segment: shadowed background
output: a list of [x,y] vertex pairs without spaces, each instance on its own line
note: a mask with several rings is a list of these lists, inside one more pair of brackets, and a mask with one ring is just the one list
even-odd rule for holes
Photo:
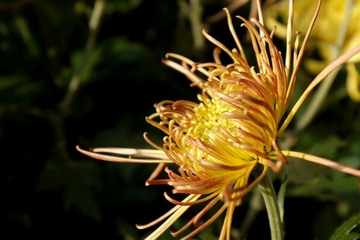
[[[89,31],[88,23],[96,1],[0,0],[0,147],[2,155],[1,180],[0,220],[4,223],[0,235],[1,239],[24,239],[61,239],[71,237],[130,240],[143,238],[150,230],[136,230],[135,223],[148,223],[172,207],[163,197],[163,192],[172,190],[165,187],[145,187],[144,182],[155,167],[150,165],[120,164],[96,161],[78,153],[74,148],[78,144],[84,148],[93,147],[128,147],[145,148],[149,147],[142,137],[143,132],[148,132],[151,138],[160,144],[163,134],[145,123],[145,117],[154,112],[153,104],[163,100],[196,100],[197,89],[190,88],[188,79],[162,64],[161,60],[167,52],[175,52],[197,61],[210,61],[213,47],[208,41],[195,48],[189,20],[182,15],[177,1],[161,0],[107,0],[98,30],[93,33]],[[300,160],[295,162],[289,172],[289,191],[285,203],[286,239],[327,239],[339,224],[354,212],[359,211],[359,191],[354,178],[337,174],[330,170],[304,164]],[[360,153],[360,106],[346,97],[338,99],[329,100],[312,125],[303,132],[295,148],[331,158],[359,159]],[[221,10],[226,4],[220,1],[207,0],[202,2],[203,11],[202,20],[211,35],[223,42],[231,48],[235,47],[224,19],[210,24],[205,19]],[[269,230],[266,212],[262,209],[249,230],[248,239],[269,239]],[[251,198],[248,195],[234,217],[234,228],[241,226]],[[220,219],[201,235],[198,239],[216,239],[222,223]],[[311,79],[311,75],[301,71],[296,97]],[[74,90],[68,90],[73,77],[80,76],[79,87]],[[249,5],[236,10],[236,14],[248,17]],[[334,86],[334,91],[345,87],[340,80]],[[183,218],[175,227],[179,227],[186,222]],[[276,189],[281,185],[278,178],[275,182]],[[168,233],[161,239],[172,239]],[[94,45],[87,46],[93,37]],[[283,48],[283,44],[279,39],[279,46]]]

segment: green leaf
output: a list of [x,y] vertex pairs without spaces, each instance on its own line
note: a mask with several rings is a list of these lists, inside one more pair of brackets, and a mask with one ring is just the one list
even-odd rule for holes
[[15,75],[4,76],[0,76],[0,91],[7,91],[10,89],[12,89],[27,81],[28,79],[28,77],[24,75],[20,75],[14,74]]
[[120,12],[125,13],[129,12],[139,6],[143,1],[144,0],[127,0],[117,1],[113,0],[115,1],[109,1],[107,8],[108,13],[111,14],[114,12]]
[[360,224],[360,213],[357,214],[353,216],[338,227],[331,237],[330,240],[353,240],[360,239],[360,234],[358,233],[351,232],[352,230]]
[[94,190],[98,190],[100,186],[99,170],[94,162],[76,162],[54,161],[49,161],[40,176],[37,187],[37,191],[42,191],[57,192],[64,189],[63,196],[63,203],[66,210],[74,209],[89,217],[93,218],[95,220],[100,221],[101,217],[101,210],[98,201],[94,196]]
[[75,208],[85,215],[90,217],[98,221],[102,220],[101,219],[101,215],[100,206],[98,202],[94,199],[91,189],[90,189],[80,181],[74,181],[70,184],[67,184],[66,187],[64,199],[65,203],[65,209]]
[[63,186],[67,183],[67,177],[69,174],[69,172],[66,166],[63,162],[53,161],[48,161],[45,166],[40,175],[38,179],[38,182],[36,188],[37,191],[48,191],[53,192],[57,191]]

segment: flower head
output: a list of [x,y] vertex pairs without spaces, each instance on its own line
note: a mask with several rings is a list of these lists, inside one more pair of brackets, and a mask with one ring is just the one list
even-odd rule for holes
[[[158,166],[147,182],[148,185],[165,184],[173,187],[172,194],[184,194],[188,196],[179,201],[165,193],[165,197],[175,205],[171,210],[151,223],[137,226],[141,228],[147,228],[164,221],[147,239],[155,239],[170,227],[189,207],[201,203],[206,203],[205,207],[178,231],[172,234],[176,236],[182,233],[192,225],[196,227],[183,238],[189,239],[207,227],[222,214],[226,213],[220,239],[229,239],[232,219],[235,207],[241,204],[243,198],[265,175],[269,167],[278,172],[282,163],[288,163],[286,156],[292,156],[324,163],[334,163],[324,159],[289,151],[281,151],[277,144],[277,140],[286,127],[301,104],[309,93],[326,75],[353,55],[353,52],[348,53],[340,60],[324,70],[304,94],[287,118],[283,120],[293,92],[297,71],[311,30],[314,24],[320,5],[317,9],[301,48],[299,44],[299,34],[292,45],[292,16],[293,9],[292,0],[289,9],[289,22],[287,30],[287,47],[284,61],[282,55],[273,42],[274,30],[270,32],[266,30],[262,21],[262,14],[259,0],[258,5],[259,20],[253,19],[249,21],[240,17],[242,27],[246,28],[250,35],[253,53],[256,59],[254,64],[249,63],[241,43],[235,31],[230,14],[226,8],[228,26],[237,47],[231,50],[209,35],[205,29],[203,35],[215,45],[213,61],[202,63],[194,62],[187,58],[176,54],[167,54],[163,62],[167,65],[186,75],[194,86],[201,88],[197,103],[183,100],[175,101],[165,100],[155,105],[156,113],[146,118],[147,122],[164,132],[165,136],[161,146],[153,142],[144,134],[145,140],[157,150],[95,148],[90,152],[77,148],[84,154],[102,160],[122,162],[159,163]],[[109,156],[98,152],[132,155],[131,158]],[[224,51],[231,60],[226,64],[220,60],[220,55]],[[168,179],[156,179],[164,168],[168,175]],[[214,207],[219,207],[213,216],[205,216]],[[255,168],[260,169],[260,174],[252,175]]]

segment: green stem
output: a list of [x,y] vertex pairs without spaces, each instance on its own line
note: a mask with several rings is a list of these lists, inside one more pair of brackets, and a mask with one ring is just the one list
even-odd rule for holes
[[60,105],[60,110],[66,115],[70,110],[71,105],[83,79],[83,75],[85,70],[90,63],[91,56],[93,52],[95,45],[98,33],[100,23],[102,16],[104,12],[106,0],[96,0],[93,9],[89,22],[89,33],[87,41],[84,49],[81,63],[77,69],[74,69],[74,73],[71,79],[66,93],[62,101],[59,105]]
[[271,180],[267,173],[259,184],[259,185],[265,204],[267,210],[270,227],[271,235],[271,239],[274,240],[283,240],[284,238],[284,234],[283,225],[281,219],[279,207],[276,194]]

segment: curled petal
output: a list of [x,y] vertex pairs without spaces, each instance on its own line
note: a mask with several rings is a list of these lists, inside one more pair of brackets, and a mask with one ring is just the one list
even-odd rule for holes
[[309,154],[300,152],[292,151],[282,151],[282,152],[285,156],[292,157],[305,160],[311,162],[319,164],[324,166],[329,167],[344,173],[352,175],[358,177],[360,177],[360,169],[357,169],[349,166],[343,165],[337,162],[324,158]]
[[[172,161],[168,159],[136,159],[121,157],[111,156],[94,152],[95,151],[88,151],[81,148],[79,147],[81,146],[76,146],[76,149],[83,154],[98,160],[114,162],[129,163],[172,163]],[[158,151],[156,150],[151,150],[151,155],[149,152],[147,156],[145,153],[149,150],[142,149],[144,150],[131,149],[127,148],[119,148],[115,151],[114,148],[110,148],[107,152],[106,148],[100,148],[98,149],[94,149],[96,150],[100,150],[102,152],[108,153],[112,153],[117,152],[115,153],[126,155],[130,153],[131,154],[140,154],[147,157],[152,158],[154,157],[154,151]],[[161,154],[159,154],[163,156],[165,155]],[[121,151],[123,150],[124,152]]]

